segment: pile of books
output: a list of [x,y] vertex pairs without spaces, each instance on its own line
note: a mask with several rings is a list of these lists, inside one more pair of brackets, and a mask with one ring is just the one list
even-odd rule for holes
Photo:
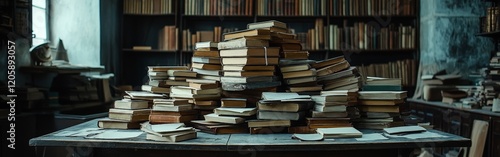
[[404,122],[401,117],[406,112],[408,111],[408,107],[405,102],[407,95],[407,91],[359,91],[358,94],[359,103],[358,108],[359,108],[361,117],[354,122],[354,126],[357,128],[368,129],[381,129],[389,127],[400,126],[404,125]]
[[347,90],[340,90],[336,91],[322,91],[320,96],[312,96],[312,98],[315,102],[315,105],[311,115],[311,118],[307,118],[308,127],[312,129],[323,128],[348,127],[351,127],[351,118],[355,117],[356,113],[352,113],[357,109],[348,110],[348,108],[353,107],[357,104],[357,94],[354,92],[350,92]]
[[154,104],[149,117],[149,123],[154,124],[178,123],[187,123],[193,120],[198,118],[198,111],[193,110],[192,104],[189,103],[187,99],[153,99]]
[[317,69],[317,75],[319,83],[323,85],[323,91],[334,90],[345,90],[358,91],[362,84],[362,80],[356,67],[351,67],[349,63],[343,56],[336,57],[321,61],[319,61],[311,65],[313,68]]
[[274,92],[262,92],[262,100],[258,102],[258,113],[257,120],[252,120],[248,121],[248,125],[250,129],[250,133],[255,134],[278,133],[284,133],[288,132],[290,126],[301,126],[305,125],[305,121],[306,113],[311,109],[313,102],[308,95],[300,95],[296,93]]
[[136,129],[140,128],[140,123],[143,122],[148,121],[148,118],[151,111],[149,107],[148,101],[142,100],[121,99],[123,100],[116,100],[113,105],[113,107],[109,109],[109,113],[107,118],[102,119],[98,120],[98,127],[108,129]]
[[141,130],[147,133],[146,136],[146,140],[160,141],[165,142],[177,142],[197,138],[197,133],[195,129],[191,127],[185,127],[185,124],[181,123],[161,124],[151,124],[148,122],[146,122],[141,124]]
[[170,70],[187,70],[188,68],[184,66],[148,66],[148,71],[147,71],[149,79],[149,80],[146,84],[141,86],[141,90],[143,91],[147,91],[152,93],[167,94],[171,92],[170,86],[175,85],[175,77],[169,75],[168,72]]

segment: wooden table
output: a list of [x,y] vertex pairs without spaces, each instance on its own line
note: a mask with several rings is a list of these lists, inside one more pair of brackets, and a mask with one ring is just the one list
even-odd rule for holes
[[[413,140],[402,138],[390,138],[386,140],[371,141],[369,142],[352,139],[341,139],[307,142],[291,139],[291,134],[237,134],[215,135],[198,132],[198,138],[180,142],[158,142],[145,140],[145,133],[134,139],[120,140],[111,140],[89,139],[81,137],[74,137],[54,136],[54,134],[63,131],[74,131],[89,128],[97,128],[97,119],[77,125],[49,134],[31,139],[29,142],[30,146],[46,148],[47,147],[61,147],[68,151],[69,155],[80,156],[166,156],[172,157],[180,156],[253,156],[326,156],[368,156],[398,156],[398,154],[409,154],[414,148],[443,147],[470,147],[471,143],[469,139],[455,135],[433,130],[429,130],[449,137],[446,138],[433,138]],[[380,132],[374,130],[360,130],[364,133]]]

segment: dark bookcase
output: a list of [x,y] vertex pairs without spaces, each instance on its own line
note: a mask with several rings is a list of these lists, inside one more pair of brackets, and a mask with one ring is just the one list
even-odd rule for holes
[[[277,20],[287,23],[290,30],[294,32],[301,41],[303,49],[309,51],[311,59],[318,60],[345,55],[352,65],[358,66],[365,75],[402,78],[404,87],[415,87],[419,58],[419,28],[420,0],[414,0],[181,0],[124,0],[123,4],[124,10],[122,17],[122,59],[121,68],[123,73],[121,84],[142,85],[146,79],[146,65],[189,65],[195,42],[209,40],[218,42],[223,40],[221,35],[226,32],[245,29],[248,23],[270,20]],[[159,31],[167,25],[176,27],[177,35],[171,36],[176,41],[176,49],[164,50],[159,48],[160,44]],[[163,1],[171,2],[169,13],[157,13],[152,5]],[[152,50],[134,50],[132,46],[151,46]]]

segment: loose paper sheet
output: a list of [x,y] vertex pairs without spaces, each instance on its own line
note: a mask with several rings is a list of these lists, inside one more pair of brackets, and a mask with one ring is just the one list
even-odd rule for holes
[[106,131],[93,135],[87,136],[84,138],[101,139],[128,139],[137,137],[144,133],[143,131],[139,130],[117,131],[119,130],[106,130]]
[[388,138],[379,133],[371,133],[369,134],[362,134],[364,135],[360,138],[356,138],[357,141],[366,141],[381,140],[387,140]]

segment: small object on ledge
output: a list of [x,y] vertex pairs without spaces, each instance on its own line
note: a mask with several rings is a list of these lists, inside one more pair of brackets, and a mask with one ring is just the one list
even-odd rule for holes
[[37,66],[42,66],[46,64],[46,63],[50,63],[52,61],[52,57],[48,43],[49,42],[45,42],[30,49],[30,54],[32,65]]

